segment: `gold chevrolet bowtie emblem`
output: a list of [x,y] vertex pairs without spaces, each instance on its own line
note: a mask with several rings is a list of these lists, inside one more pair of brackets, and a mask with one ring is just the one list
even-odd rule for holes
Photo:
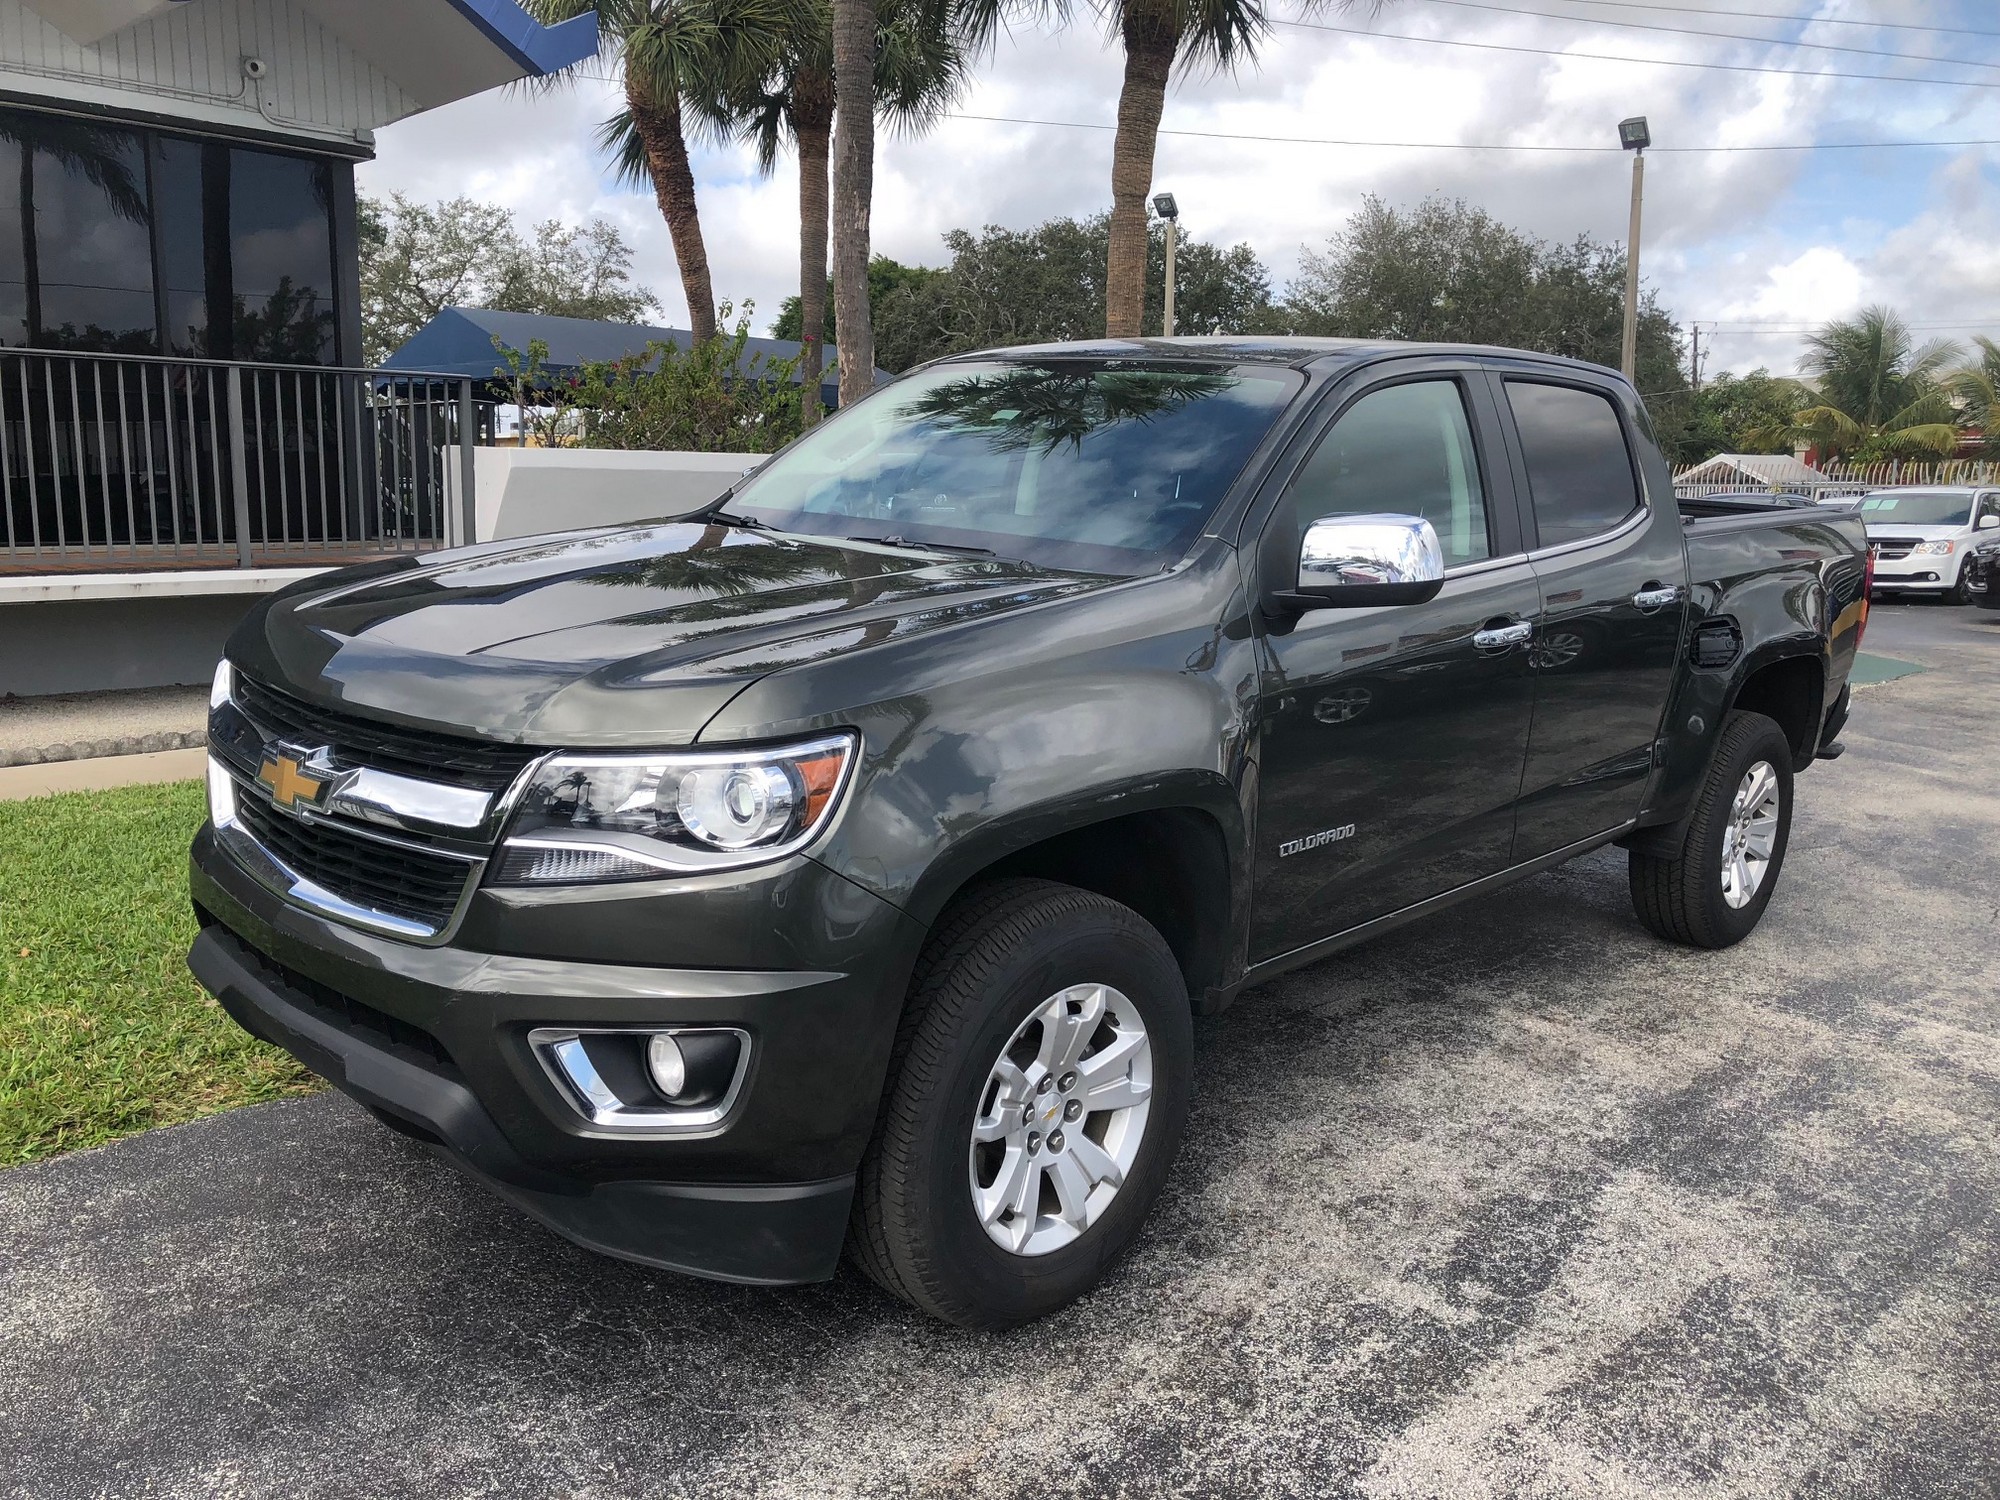
[[316,805],[328,785],[327,780],[307,773],[303,760],[286,751],[266,751],[256,779],[270,790],[274,802],[282,808],[293,809],[301,803]]

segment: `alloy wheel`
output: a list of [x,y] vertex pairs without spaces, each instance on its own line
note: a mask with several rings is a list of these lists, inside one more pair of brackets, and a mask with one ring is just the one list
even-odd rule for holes
[[1724,899],[1732,908],[1741,909],[1754,900],[1768,873],[1777,838],[1782,791],[1776,771],[1769,762],[1759,760],[1746,771],[1735,794],[1723,840],[1721,863],[1721,882]]
[[1037,1005],[1003,1046],[982,1087],[969,1147],[969,1183],[975,1214],[990,1239],[1013,1254],[1044,1255],[1073,1242],[1105,1213],[1131,1171],[1145,1134],[1152,1090],[1153,1058],[1150,1038],[1137,1006],[1119,990],[1095,983],[1070,986]]

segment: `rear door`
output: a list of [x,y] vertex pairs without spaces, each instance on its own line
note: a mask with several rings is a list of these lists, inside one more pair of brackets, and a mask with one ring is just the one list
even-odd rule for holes
[[1322,516],[1385,511],[1430,519],[1444,548],[1448,581],[1429,604],[1316,610],[1288,618],[1264,616],[1252,957],[1269,958],[1499,870],[1507,864],[1530,719],[1532,690],[1527,642],[1540,599],[1521,544],[1512,483],[1484,375],[1459,363],[1428,361],[1405,364],[1394,375],[1363,376],[1334,393],[1330,419],[1311,437],[1262,528],[1257,554],[1262,591],[1292,587],[1303,528]]
[[1615,384],[1588,376],[1511,370],[1496,371],[1497,405],[1511,422],[1509,447],[1517,479],[1529,500],[1523,516],[1541,597],[1533,652],[1537,695],[1512,857],[1517,864],[1621,826],[1640,811],[1676,669],[1686,608],[1686,555],[1680,515],[1667,488],[1648,506],[1640,455],[1651,450]]

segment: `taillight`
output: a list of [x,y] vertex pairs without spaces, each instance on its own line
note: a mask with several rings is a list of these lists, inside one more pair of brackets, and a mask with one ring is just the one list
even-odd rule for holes
[[1873,544],[1865,548],[1863,584],[1856,629],[1856,649],[1860,647],[1868,622],[1876,564],[1876,556]]

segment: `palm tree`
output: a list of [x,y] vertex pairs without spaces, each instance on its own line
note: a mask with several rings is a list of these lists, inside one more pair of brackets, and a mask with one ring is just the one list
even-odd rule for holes
[[846,407],[865,396],[873,384],[874,342],[867,283],[874,148],[874,49],[877,30],[877,0],[831,0],[831,38],[839,128],[834,142],[833,213],[833,272],[841,406]]
[[1890,309],[1874,305],[1852,319],[1831,321],[1809,336],[1800,367],[1816,399],[1795,417],[1795,439],[1818,448],[1823,455],[1869,458],[1951,455],[1959,438],[1958,416],[1948,384],[1950,367],[1962,356],[1960,346],[1944,339],[1915,347],[1908,325]]
[[617,59],[626,103],[604,126],[600,136],[623,178],[636,184],[650,184],[670,233],[696,344],[717,336],[716,306],[683,121],[683,106],[689,95],[707,93],[739,77],[760,75],[775,60],[786,0],[524,0],[526,10],[545,24],[555,24],[593,11],[598,17],[604,55]]
[[875,50],[885,35],[882,23],[886,12],[895,18],[885,36],[925,37],[925,47],[947,46],[967,63],[984,51],[1007,15],[1064,14],[1069,0],[830,0],[837,127],[834,139],[832,226],[834,300],[840,371],[839,394],[843,406],[866,395],[873,386],[875,358],[868,285],[875,115],[877,108]]
[[1983,451],[1988,454],[2000,453],[2000,343],[1982,334],[1974,339],[1979,356],[1955,372],[1950,381],[1951,388],[1961,405],[1965,422],[1981,434]]
[[[1107,268],[1107,337],[1137,337],[1143,333],[1148,245],[1147,203],[1166,89],[1176,67],[1202,66],[1230,73],[1243,60],[1254,61],[1256,48],[1271,28],[1265,0],[1092,0],[1124,45],[1125,61],[1113,151],[1110,241]],[[1360,0],[1300,0],[1295,12],[1303,16],[1333,5],[1345,10]],[[1372,0],[1377,10],[1386,0]]]
[[[799,0],[782,32],[780,60],[769,76],[702,102],[703,111],[715,128],[748,139],[756,145],[760,170],[769,175],[787,139],[795,144],[799,155],[802,421],[809,426],[819,419],[827,275],[830,144],[836,109],[830,0]],[[877,10],[874,83],[876,110],[890,122],[916,131],[927,127],[956,96],[966,74],[966,56],[939,6],[916,0],[889,0]]]

